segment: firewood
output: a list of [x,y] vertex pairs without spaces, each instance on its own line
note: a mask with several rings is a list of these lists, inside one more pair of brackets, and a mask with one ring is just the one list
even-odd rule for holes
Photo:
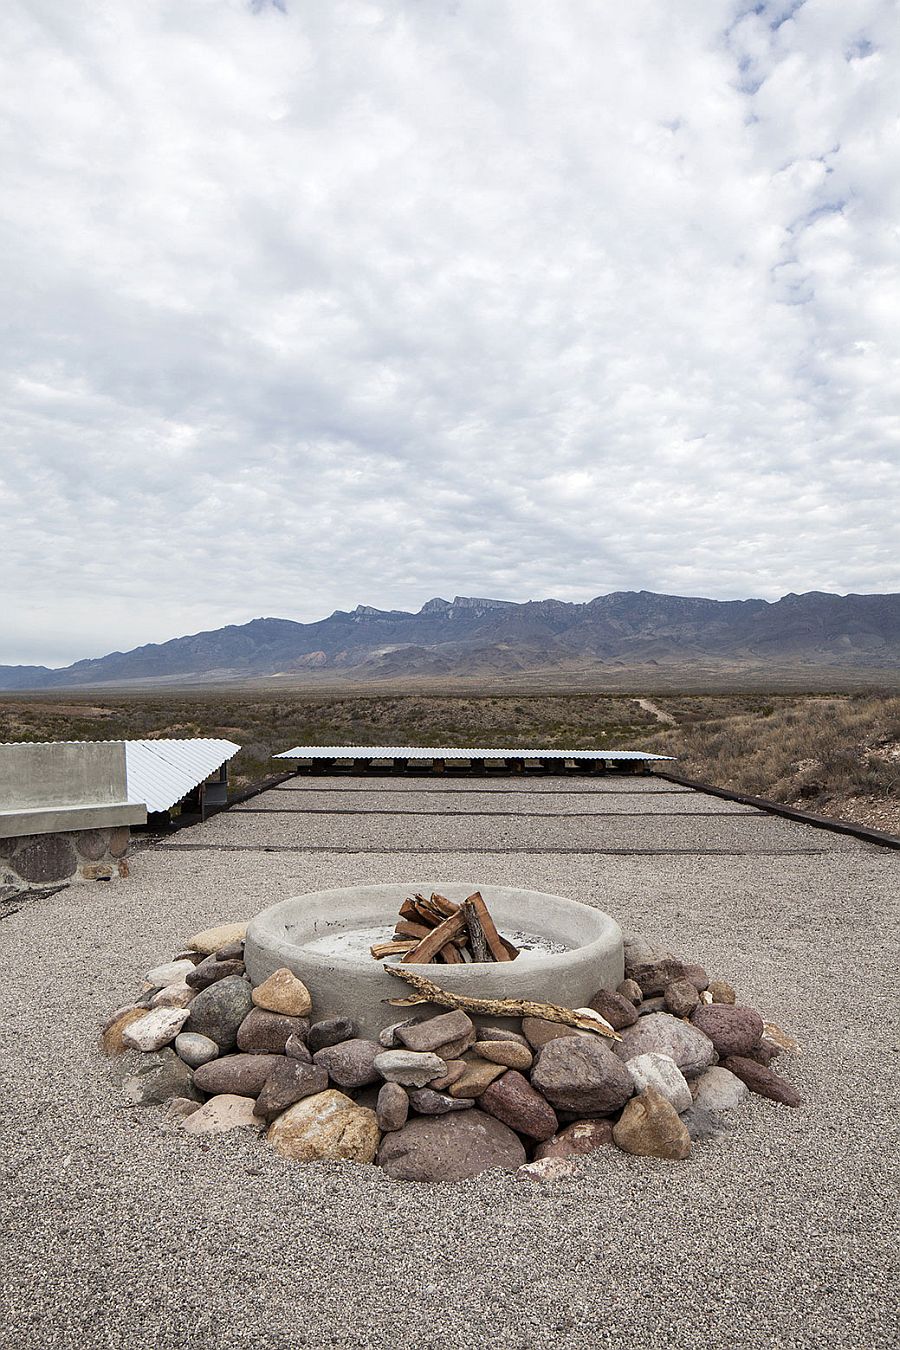
[[407,939],[399,941],[386,941],[372,945],[370,949],[371,955],[377,960],[381,960],[390,955],[396,955],[407,952],[418,944],[416,939]]
[[416,921],[418,917],[418,912],[415,902],[412,898],[406,898],[400,907],[399,914],[401,918]]
[[599,1014],[573,1010],[557,1005],[524,999],[486,999],[455,994],[443,989],[427,978],[400,965],[386,964],[383,968],[390,974],[410,984],[416,996],[388,1001],[392,1006],[412,1006],[416,1003],[427,1003],[486,1016],[501,1017],[533,1017],[595,1033],[619,1042],[622,1038]]
[[514,960],[520,954],[520,950],[511,942],[500,934],[500,940],[506,950],[509,954],[511,960]]
[[503,942],[480,892],[477,891],[468,897],[465,903],[468,912],[470,905],[480,925],[486,943],[494,959],[499,962],[507,962],[513,959]]
[[427,963],[453,938],[460,934],[465,924],[464,912],[460,910],[446,919],[402,957],[403,962]]
[[471,900],[467,900],[464,905],[466,925],[473,962],[478,963],[492,962],[494,959],[487,941],[476,909]]
[[457,912],[461,909],[460,905],[437,893],[433,892],[430,898],[430,904],[436,909],[442,912],[445,917],[449,917]]
[[419,922],[415,922],[401,919],[395,924],[395,938],[413,938],[418,940],[426,936],[430,930],[428,926]]
[[453,941],[447,943],[440,950],[437,957],[446,964],[463,964],[464,961],[459,949]]

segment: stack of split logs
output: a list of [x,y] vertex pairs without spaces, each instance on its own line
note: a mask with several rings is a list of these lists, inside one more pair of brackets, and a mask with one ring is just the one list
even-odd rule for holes
[[449,964],[472,962],[509,962],[519,955],[519,950],[499,933],[480,892],[476,891],[459,905],[436,893],[427,898],[420,894],[407,898],[401,905],[393,939],[370,947],[373,958],[382,960],[390,956],[399,956],[402,963],[427,963],[439,961]]

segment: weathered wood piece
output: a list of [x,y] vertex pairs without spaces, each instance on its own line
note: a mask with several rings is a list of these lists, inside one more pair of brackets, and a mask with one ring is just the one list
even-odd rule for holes
[[463,964],[464,960],[460,952],[459,948],[454,941],[450,941],[439,951],[438,958],[446,964]]
[[445,945],[462,932],[465,922],[464,912],[460,909],[456,913],[445,919],[401,958],[405,962],[427,963],[431,961]]
[[464,909],[469,940],[469,944],[474,962],[478,963],[493,962],[493,957],[475,907],[471,900],[467,900],[464,905]]
[[592,1016],[557,1005],[530,1000],[510,999],[486,999],[455,994],[443,989],[427,978],[400,965],[386,964],[383,969],[409,984],[419,997],[415,1000],[406,999],[388,1000],[393,1006],[411,1006],[413,1001],[433,1003],[440,1006],[488,1016],[503,1017],[534,1017],[591,1032],[620,1042],[621,1038],[597,1013]]
[[426,936],[430,930],[428,926],[420,922],[414,922],[409,920],[399,919],[395,926],[395,938],[412,938],[418,940]]
[[377,960],[382,960],[389,955],[396,955],[407,952],[417,944],[417,939],[405,939],[397,941],[386,941],[372,945],[370,949],[371,955]]
[[486,943],[494,960],[507,962],[513,959],[503,942],[480,892],[476,891],[465,902],[466,912],[470,909],[476,917],[481,929]]

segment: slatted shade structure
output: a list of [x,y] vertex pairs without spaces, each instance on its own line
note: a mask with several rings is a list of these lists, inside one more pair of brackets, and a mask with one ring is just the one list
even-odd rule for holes
[[401,767],[411,763],[441,765],[449,763],[474,765],[501,764],[520,766],[532,762],[546,768],[557,766],[564,769],[568,763],[586,768],[625,767],[638,768],[646,762],[672,760],[672,756],[663,756],[640,751],[615,751],[602,748],[587,750],[567,750],[540,748],[464,747],[374,746],[298,746],[272,756],[276,759],[312,764],[389,762]]

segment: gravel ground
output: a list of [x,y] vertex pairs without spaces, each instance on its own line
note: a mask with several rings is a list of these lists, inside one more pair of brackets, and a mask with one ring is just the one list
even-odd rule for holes
[[[3,1347],[255,1347],[336,1346],[423,1350],[490,1345],[501,1350],[541,1350],[545,1347],[870,1347],[895,1345],[897,1127],[896,904],[898,854],[775,819],[695,822],[704,846],[716,847],[723,825],[754,832],[752,848],[714,856],[475,853],[479,820],[462,820],[452,833],[465,853],[438,853],[433,819],[381,817],[367,823],[372,853],[268,852],[260,816],[233,812],[134,855],[130,882],[68,888],[4,918],[0,1062],[5,1070],[0,1215],[6,1239]],[[587,1160],[579,1178],[540,1188],[494,1173],[454,1187],[392,1184],[375,1167],[288,1164],[259,1142],[229,1136],[200,1144],[165,1128],[160,1111],[127,1108],[95,1047],[97,1021],[192,930],[221,919],[244,918],[298,890],[425,875],[559,891],[610,909],[624,925],[663,939],[737,985],[740,995],[793,1033],[805,1048],[785,1069],[809,1103],[795,1112],[755,1098],[736,1113],[735,1130],[676,1165],[608,1151]],[[643,845],[667,849],[680,822],[646,815]],[[535,813],[531,838],[540,844],[561,825]],[[363,820],[344,817],[344,840],[356,840]],[[244,847],[179,849],[202,838]],[[552,798],[534,784],[535,812],[545,813]],[[394,848],[400,824],[409,854],[377,851]],[[448,806],[474,789],[455,782]],[[527,782],[511,789],[519,803],[533,790]],[[415,784],[403,788],[414,811],[420,798]]]

